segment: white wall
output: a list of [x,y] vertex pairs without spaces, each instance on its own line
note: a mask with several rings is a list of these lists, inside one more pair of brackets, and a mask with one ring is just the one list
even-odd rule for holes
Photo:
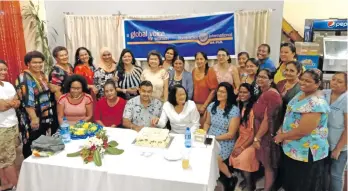
[[304,1],[284,0],[284,17],[299,33],[299,34],[303,36],[304,27],[305,19],[318,19],[339,18],[348,18],[348,12],[347,10],[348,6],[348,0],[328,0]]
[[277,61],[279,57],[279,50],[281,35],[281,26],[283,11],[283,0],[275,1],[197,1],[184,1],[180,2],[170,1],[139,1],[135,2],[129,1],[57,1],[48,0],[50,1],[45,1],[46,17],[49,27],[53,27],[58,31],[59,35],[57,38],[57,43],[50,41],[51,47],[58,45],[64,45],[64,16],[63,12],[72,12],[76,15],[104,15],[117,14],[119,10],[121,14],[144,15],[154,15],[177,14],[204,13],[234,11],[244,9],[244,10],[261,9],[274,9],[271,19],[271,23],[270,39],[269,43],[273,51],[271,57],[274,61]]

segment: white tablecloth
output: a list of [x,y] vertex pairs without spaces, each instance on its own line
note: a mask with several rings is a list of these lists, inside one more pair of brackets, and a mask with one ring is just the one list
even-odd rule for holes
[[[73,141],[67,144],[65,150],[55,155],[48,158],[43,158],[29,157],[23,162],[20,173],[17,191],[113,191],[117,190],[122,191],[208,191],[214,191],[219,173],[217,161],[217,157],[220,148],[215,140],[211,146],[194,145],[191,150],[190,159],[191,170],[182,170],[181,161],[169,161],[164,158],[165,153],[169,150],[184,150],[184,135],[173,135],[174,139],[170,147],[166,149],[145,148],[136,146],[132,144],[137,134],[134,130],[111,128],[106,128],[110,140],[115,140],[119,143],[118,147],[126,151],[121,155],[105,155],[102,161],[103,163],[101,167],[97,167],[94,163],[84,164],[81,157],[67,158],[66,154],[78,151],[83,144],[85,140],[81,140]],[[148,157],[142,156],[143,152],[154,153]]]

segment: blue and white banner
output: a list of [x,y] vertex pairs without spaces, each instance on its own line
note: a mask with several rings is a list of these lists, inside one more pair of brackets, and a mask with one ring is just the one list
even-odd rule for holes
[[152,50],[158,50],[162,55],[168,46],[175,46],[181,56],[188,57],[194,56],[197,51],[203,51],[209,56],[216,56],[218,48],[226,48],[231,55],[235,55],[234,29],[234,13],[227,13],[225,14],[220,14],[205,16],[198,16],[186,18],[165,20],[124,20],[125,44],[125,48],[130,49],[134,54],[136,58],[146,58],[148,53]]

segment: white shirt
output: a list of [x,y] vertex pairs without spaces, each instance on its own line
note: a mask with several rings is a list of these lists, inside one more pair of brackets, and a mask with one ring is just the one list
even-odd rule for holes
[[[1,112],[0,113],[0,128],[5,128],[12,127],[18,124],[17,116],[16,115],[15,109],[11,108],[11,109]],[[8,82],[6,82],[2,81],[3,85],[2,87],[0,84],[0,99],[12,99],[15,97],[16,93],[15,89],[14,89],[13,85]]]
[[173,105],[169,102],[165,102],[163,105],[161,116],[158,123],[158,127],[163,128],[164,128],[168,120],[169,119],[171,127],[171,132],[173,133],[184,134],[187,127],[191,127],[191,132],[196,132],[194,131],[200,127],[199,119],[200,121],[200,115],[194,102],[190,100],[188,100],[185,104],[183,109],[181,113],[178,114],[175,110]]

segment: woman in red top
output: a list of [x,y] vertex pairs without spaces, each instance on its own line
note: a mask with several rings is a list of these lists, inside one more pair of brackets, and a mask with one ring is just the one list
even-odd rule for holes
[[95,68],[93,64],[93,58],[90,51],[86,48],[85,47],[81,47],[77,49],[75,55],[75,59],[74,72],[75,74],[83,76],[86,80],[88,84],[88,89],[90,89],[95,95],[98,91],[93,82],[94,82],[93,76],[94,78],[94,72]]
[[114,81],[112,80],[107,80],[107,81],[104,86],[104,93],[105,97],[102,97],[97,103],[94,112],[95,122],[102,126],[111,127],[119,127],[122,123],[122,119],[123,113],[126,103],[126,101],[120,97],[117,96],[116,86]]

